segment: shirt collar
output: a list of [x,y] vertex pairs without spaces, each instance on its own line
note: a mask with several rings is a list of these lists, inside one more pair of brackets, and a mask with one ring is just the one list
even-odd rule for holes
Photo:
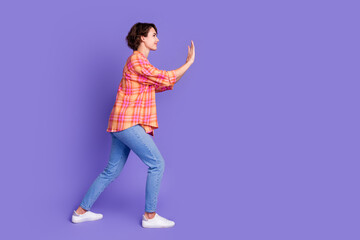
[[144,57],[145,58],[146,58],[144,54],[139,51],[135,50],[134,53],[138,54]]

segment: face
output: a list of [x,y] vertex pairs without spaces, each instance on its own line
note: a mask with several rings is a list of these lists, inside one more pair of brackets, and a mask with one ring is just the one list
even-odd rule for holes
[[157,48],[157,44],[159,41],[158,37],[157,39],[157,34],[154,28],[151,28],[148,33],[148,35],[147,37],[143,37],[143,35],[141,38],[143,41],[146,47],[150,49],[151,50],[156,50]]

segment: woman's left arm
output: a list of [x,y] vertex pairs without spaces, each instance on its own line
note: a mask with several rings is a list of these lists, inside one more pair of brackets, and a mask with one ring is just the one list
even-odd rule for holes
[[169,86],[155,86],[155,91],[156,93],[161,92],[168,90],[172,90],[173,89],[173,85]]

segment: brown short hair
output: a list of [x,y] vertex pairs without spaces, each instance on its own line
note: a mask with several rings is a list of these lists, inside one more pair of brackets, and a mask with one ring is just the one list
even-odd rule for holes
[[143,23],[139,22],[135,24],[134,24],[126,37],[127,44],[131,49],[136,50],[137,50],[141,42],[141,36],[147,37],[149,30],[153,27],[157,34],[157,29],[155,25],[152,23]]

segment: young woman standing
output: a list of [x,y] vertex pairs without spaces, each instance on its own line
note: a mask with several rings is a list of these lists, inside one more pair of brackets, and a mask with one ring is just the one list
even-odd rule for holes
[[159,40],[157,36],[157,29],[155,25],[151,23],[136,23],[129,32],[126,38],[128,46],[133,50],[132,54],[127,60],[123,70],[123,76],[118,89],[115,103],[111,112],[108,124],[107,132],[111,134],[112,140],[111,151],[108,164],[101,174],[98,176],[90,187],[77,210],[73,212],[72,218],[72,222],[77,223],[102,219],[104,215],[91,212],[90,209],[98,197],[113,180],[118,177],[126,162],[131,149],[148,167],[148,172],[146,185],[145,206],[145,212],[142,218],[142,226],[146,228],[156,228],[173,227],[175,222],[160,216],[156,212],[160,183],[163,175],[165,163],[163,158],[153,140],[151,136],[154,136],[154,129],[158,129],[156,110],[155,93],[173,89],[174,84],[176,84],[193,63],[195,58],[195,49],[193,41],[188,49],[188,55],[185,64],[175,70],[170,71],[160,70],[151,65],[147,58],[149,54],[150,50],[155,51]]

